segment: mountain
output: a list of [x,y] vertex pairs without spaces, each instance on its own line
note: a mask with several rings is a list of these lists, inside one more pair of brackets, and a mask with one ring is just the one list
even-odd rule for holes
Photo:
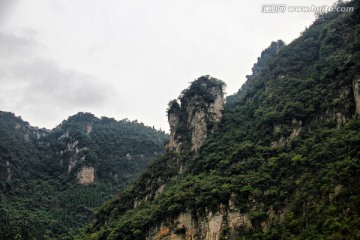
[[179,100],[169,101],[168,117],[171,130],[169,142],[164,153],[158,157],[130,187],[105,203],[97,210],[94,220],[78,239],[119,239],[123,240],[160,239],[164,240],[195,239],[360,239],[360,193],[360,133],[360,1],[350,1],[339,6],[353,8],[353,12],[331,12],[321,16],[298,38],[287,45],[282,41],[273,42],[261,55],[247,80],[238,93],[223,100],[223,82],[210,76],[202,76],[181,93]]
[[93,218],[93,208],[97,207],[114,194],[120,191],[137,177],[154,157],[162,153],[168,137],[165,133],[146,126],[136,121],[131,122],[126,119],[120,121],[110,118],[104,117],[100,119],[89,113],[79,113],[70,117],[52,130],[40,129],[32,126],[12,113],[0,111],[0,239],[69,239],[85,224]]

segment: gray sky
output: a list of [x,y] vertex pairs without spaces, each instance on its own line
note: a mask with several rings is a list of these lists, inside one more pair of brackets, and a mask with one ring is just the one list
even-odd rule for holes
[[333,0],[205,0],[0,0],[0,110],[14,112],[32,125],[51,129],[69,116],[81,111],[91,112],[97,116],[113,117],[118,120],[127,118],[168,131],[166,113],[167,103],[178,96],[192,81],[202,75],[210,75],[226,82],[228,95],[234,93],[240,88],[260,53],[273,41],[281,39],[288,43],[300,35],[302,31],[314,21],[314,13],[261,13],[262,4],[275,3],[293,5],[332,5]]

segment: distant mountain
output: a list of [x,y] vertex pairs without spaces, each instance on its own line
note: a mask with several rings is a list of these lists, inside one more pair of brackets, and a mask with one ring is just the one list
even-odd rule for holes
[[223,82],[209,76],[202,76],[183,91],[178,100],[169,102],[168,116],[171,133],[166,152],[159,156],[130,187],[102,205],[96,212],[96,218],[78,239],[119,239],[123,240],[160,239],[164,240],[201,239],[360,239],[360,177],[360,0],[341,3],[341,7],[354,7],[354,12],[330,12],[320,17],[297,39],[287,45],[280,41],[274,42],[261,55],[246,82],[236,95],[228,97],[225,105],[223,98]]
[[131,122],[127,120],[117,121],[111,118],[104,117],[100,119],[89,113],[79,113],[70,117],[52,130],[40,129],[33,127],[12,113],[0,111],[0,239],[71,239],[71,235],[86,223],[90,221],[93,215],[92,208],[97,207],[108,198],[120,191],[137,177],[154,157],[161,154],[168,137],[165,133],[146,126],[136,121]]

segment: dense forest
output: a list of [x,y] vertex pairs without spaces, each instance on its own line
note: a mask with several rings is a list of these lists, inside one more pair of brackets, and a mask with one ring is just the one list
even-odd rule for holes
[[165,133],[146,126],[136,121],[131,122],[125,119],[120,121],[110,118],[104,117],[100,119],[89,113],[79,113],[70,117],[52,130],[40,129],[31,126],[20,118],[9,112],[0,112],[0,239],[71,239],[85,223],[89,223],[93,216],[93,209],[99,206],[114,194],[120,191],[137,177],[154,157],[161,154],[168,137]]
[[[215,105],[214,92],[222,90],[221,81],[217,80],[218,88],[211,87],[214,78],[207,76],[200,77],[181,93],[179,100],[174,100],[169,103],[168,115],[171,128],[170,139],[166,152],[157,158],[131,186],[104,204],[97,210],[95,219],[78,239],[120,239],[124,240],[143,239],[339,239],[360,239],[359,201],[360,175],[360,107],[360,0],[341,4],[354,8],[354,12],[331,12],[321,16],[298,38],[287,45],[281,40],[272,43],[261,55],[239,92],[227,98],[220,123],[210,117]],[[190,145],[198,138],[200,128],[205,139],[199,150]]]

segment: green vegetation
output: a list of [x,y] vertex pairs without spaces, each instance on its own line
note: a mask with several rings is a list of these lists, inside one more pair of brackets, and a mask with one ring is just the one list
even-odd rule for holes
[[[203,76],[193,82],[180,96],[181,107],[177,100],[169,102],[168,115],[175,114],[176,120],[175,138],[183,146],[179,152],[162,151],[167,135],[135,121],[124,120],[120,121],[104,117],[100,119],[88,113],[79,113],[62,122],[59,126],[51,131],[34,128],[13,114],[0,111],[0,239],[104,239],[139,240],[148,238],[149,232],[162,223],[179,236],[187,232],[187,226],[176,227],[174,222],[181,213],[189,213],[194,221],[203,219],[210,213],[234,211],[249,219],[250,223],[234,227],[222,226],[219,239],[360,239],[360,192],[360,116],[356,113],[353,81],[360,78],[360,0],[340,4],[354,7],[356,11],[344,13],[331,12],[318,19],[297,39],[287,45],[281,40],[274,42],[262,53],[246,82],[236,94],[227,98],[221,122],[214,132],[210,131],[205,142],[197,152],[189,150],[192,133],[189,129],[188,112],[206,108],[214,101],[212,91],[225,86],[223,82],[209,76]],[[79,174],[85,167],[95,169],[95,183],[80,185]],[[89,225],[79,232],[85,224]]]
[[[11,113],[0,112],[0,239],[70,239],[87,223],[93,218],[93,209],[99,206],[106,200],[129,184],[133,182],[148,164],[151,159],[160,154],[163,150],[164,143],[169,137],[162,132],[155,130],[135,121],[131,122],[127,120],[117,121],[113,119],[104,117],[100,119],[89,113],[79,113],[69,118],[51,131],[32,127]],[[93,167],[95,171],[95,182],[88,185],[80,185],[77,175],[83,166]]]
[[[133,185],[100,207],[92,224],[85,230],[80,239],[145,239],[151,229],[162,223],[169,224],[181,213],[190,212],[194,219],[199,219],[209,212],[219,211],[222,206],[229,210],[231,200],[238,212],[249,216],[252,228],[240,227],[232,230],[239,239],[360,239],[359,205],[360,173],[360,118],[356,115],[352,81],[360,77],[360,11],[359,0],[343,4],[356,7],[353,13],[329,13],[315,21],[313,25],[287,46],[281,41],[275,42],[263,52],[247,81],[236,95],[228,97],[219,129],[209,136],[205,144],[195,156],[184,151],[179,154],[167,152],[158,158]],[[169,113],[179,113],[179,118],[186,117],[179,112],[178,103],[170,102]],[[223,239],[229,239],[230,229],[225,227],[222,232]],[[186,171],[179,174],[178,165],[185,167]],[[196,89],[188,94],[201,94],[201,89]],[[158,189],[166,184],[162,193],[157,195]],[[186,125],[181,131],[186,132]]]

